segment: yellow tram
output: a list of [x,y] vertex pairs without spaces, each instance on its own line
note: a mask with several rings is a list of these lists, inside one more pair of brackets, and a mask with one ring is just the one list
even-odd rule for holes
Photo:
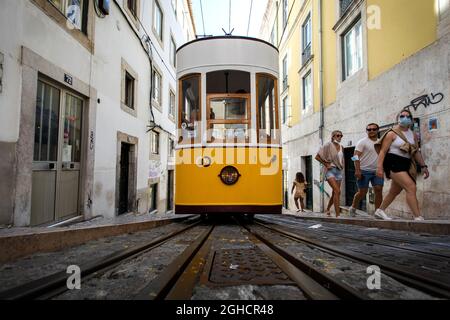
[[198,39],[185,44],[177,50],[178,105],[175,180],[175,214],[191,213],[202,214],[228,213],[249,214],[280,214],[282,209],[282,156],[280,122],[278,108],[278,50],[269,43],[258,39],[244,37],[225,36]]

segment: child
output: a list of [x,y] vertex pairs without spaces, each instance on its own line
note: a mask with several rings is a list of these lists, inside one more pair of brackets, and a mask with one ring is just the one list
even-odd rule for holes
[[[294,201],[297,208],[297,212],[304,212],[304,201],[307,182],[305,180],[304,175],[300,172],[299,171],[296,175],[296,179],[294,180],[291,193],[293,193],[295,188],[295,190]],[[301,210],[299,207],[298,200],[300,203]]]

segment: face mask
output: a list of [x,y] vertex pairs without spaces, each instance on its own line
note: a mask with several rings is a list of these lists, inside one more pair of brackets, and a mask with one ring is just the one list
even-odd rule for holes
[[399,125],[403,127],[408,127],[412,124],[412,120],[409,118],[400,118],[399,121]]

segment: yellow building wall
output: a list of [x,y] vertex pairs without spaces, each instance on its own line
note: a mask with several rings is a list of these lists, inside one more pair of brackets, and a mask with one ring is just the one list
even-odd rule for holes
[[368,30],[368,58],[369,80],[373,79],[391,68],[395,65],[437,40],[437,27],[438,19],[435,7],[435,0],[367,0],[367,6],[375,5],[380,7],[381,11],[381,30]]
[[[283,60],[286,54],[288,55],[288,77],[290,109],[291,119],[289,124],[294,125],[299,123],[301,119],[301,112],[303,103],[302,96],[302,79],[299,73],[302,61],[302,26],[308,14],[312,12],[312,21],[313,25],[312,36],[312,54],[316,55],[313,64],[313,98],[314,110],[318,109],[319,101],[320,97],[319,92],[319,68],[317,63],[318,59],[317,55],[318,49],[318,15],[315,8],[313,10],[312,5],[318,2],[309,0],[305,3],[298,1],[290,1],[289,8],[293,5],[292,12],[286,29],[283,36],[283,43],[280,49],[280,71],[282,72]],[[282,34],[282,9],[279,12],[279,17],[280,38]],[[297,19],[300,9],[302,11]],[[282,78],[279,83],[282,85]],[[282,105],[282,101],[280,101],[280,106]],[[284,75],[280,72],[280,76]]]

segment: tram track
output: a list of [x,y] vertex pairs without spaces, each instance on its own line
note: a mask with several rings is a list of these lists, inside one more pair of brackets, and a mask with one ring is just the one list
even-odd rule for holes
[[[368,235],[360,232],[337,229],[334,229],[326,226],[322,226],[321,229],[315,229],[314,232],[319,234],[330,235],[351,240],[393,248],[404,251],[409,251],[427,256],[437,257],[446,259],[450,259],[450,254],[431,251],[427,251],[398,245],[392,243],[404,243],[412,245],[416,244],[419,245],[424,243],[420,241],[396,237],[377,235],[375,240],[373,239],[376,235]],[[268,218],[260,219],[260,221],[273,221],[285,223],[294,221],[297,226],[308,229],[307,224],[296,221],[298,219],[290,219],[286,220],[282,219],[275,219],[272,217]],[[431,244],[439,246],[439,244],[431,243]]]
[[[375,298],[357,283],[359,276],[356,276],[353,282],[315,264],[314,259],[322,254],[343,259],[344,264],[353,265],[353,270],[359,270],[361,265],[378,265],[385,274],[398,281],[396,286],[413,288],[440,298],[450,298],[450,288],[446,282],[438,283],[437,278],[426,279],[419,273],[415,274],[407,270],[399,270],[398,266],[357,253],[294,233],[291,228],[286,228],[255,219],[254,224],[236,219],[230,223],[220,224],[213,222],[206,224],[200,220],[193,221],[188,225],[137,246],[122,250],[80,266],[84,292],[68,292],[66,283],[68,276],[65,272],[56,273],[1,292],[0,299],[14,300],[19,299],[64,299],[77,297],[97,299],[96,293],[103,290],[111,297],[119,297],[138,300],[186,300],[203,298],[220,297],[224,290],[246,290],[241,288],[252,287],[269,293],[265,298],[284,297],[285,289],[295,296],[297,291],[299,299],[322,300],[365,300]],[[116,282],[114,275],[128,270],[133,271]],[[280,296],[269,292],[273,289],[283,292]],[[157,255],[164,255],[167,249],[169,253],[162,260]],[[300,251],[290,251],[295,247],[302,247]],[[309,252],[306,256],[297,254],[304,251]],[[176,250],[169,249],[178,243]],[[143,269],[152,271],[142,273]]]
[[[212,226],[205,232],[171,263],[159,277],[150,283],[133,298],[143,300],[184,300],[191,299],[195,287],[201,282],[206,283],[211,276],[207,261],[212,261],[214,236],[213,231],[216,226]],[[355,300],[368,299],[364,295],[346,284],[336,280],[307,262],[294,256],[255,231],[250,227],[237,222],[240,227],[248,233],[248,241],[262,252],[280,268],[298,289],[302,291],[307,299],[316,300],[336,300],[340,299]],[[199,277],[203,279],[199,282]]]
[[309,238],[306,236],[297,234],[289,230],[284,227],[269,225],[265,222],[255,220],[255,225],[262,227],[282,236],[299,242],[327,253],[333,255],[359,263],[379,266],[384,273],[394,279],[411,287],[430,294],[439,298],[450,298],[450,286],[447,279],[436,276],[435,277],[425,276],[421,273],[412,271],[407,268],[403,268],[393,263],[387,263],[380,259],[374,258],[364,254],[345,249],[325,243],[316,239]]
[[[201,224],[201,219],[192,221],[186,226],[137,246],[117,251],[109,255],[83,264],[79,266],[81,273],[81,279],[84,282],[95,276],[98,276],[102,274],[127,260],[132,259],[147,252],[152,250],[179,235]],[[68,275],[65,270],[50,275],[27,282],[0,292],[0,300],[50,299],[59,295],[67,291],[67,281]]]

